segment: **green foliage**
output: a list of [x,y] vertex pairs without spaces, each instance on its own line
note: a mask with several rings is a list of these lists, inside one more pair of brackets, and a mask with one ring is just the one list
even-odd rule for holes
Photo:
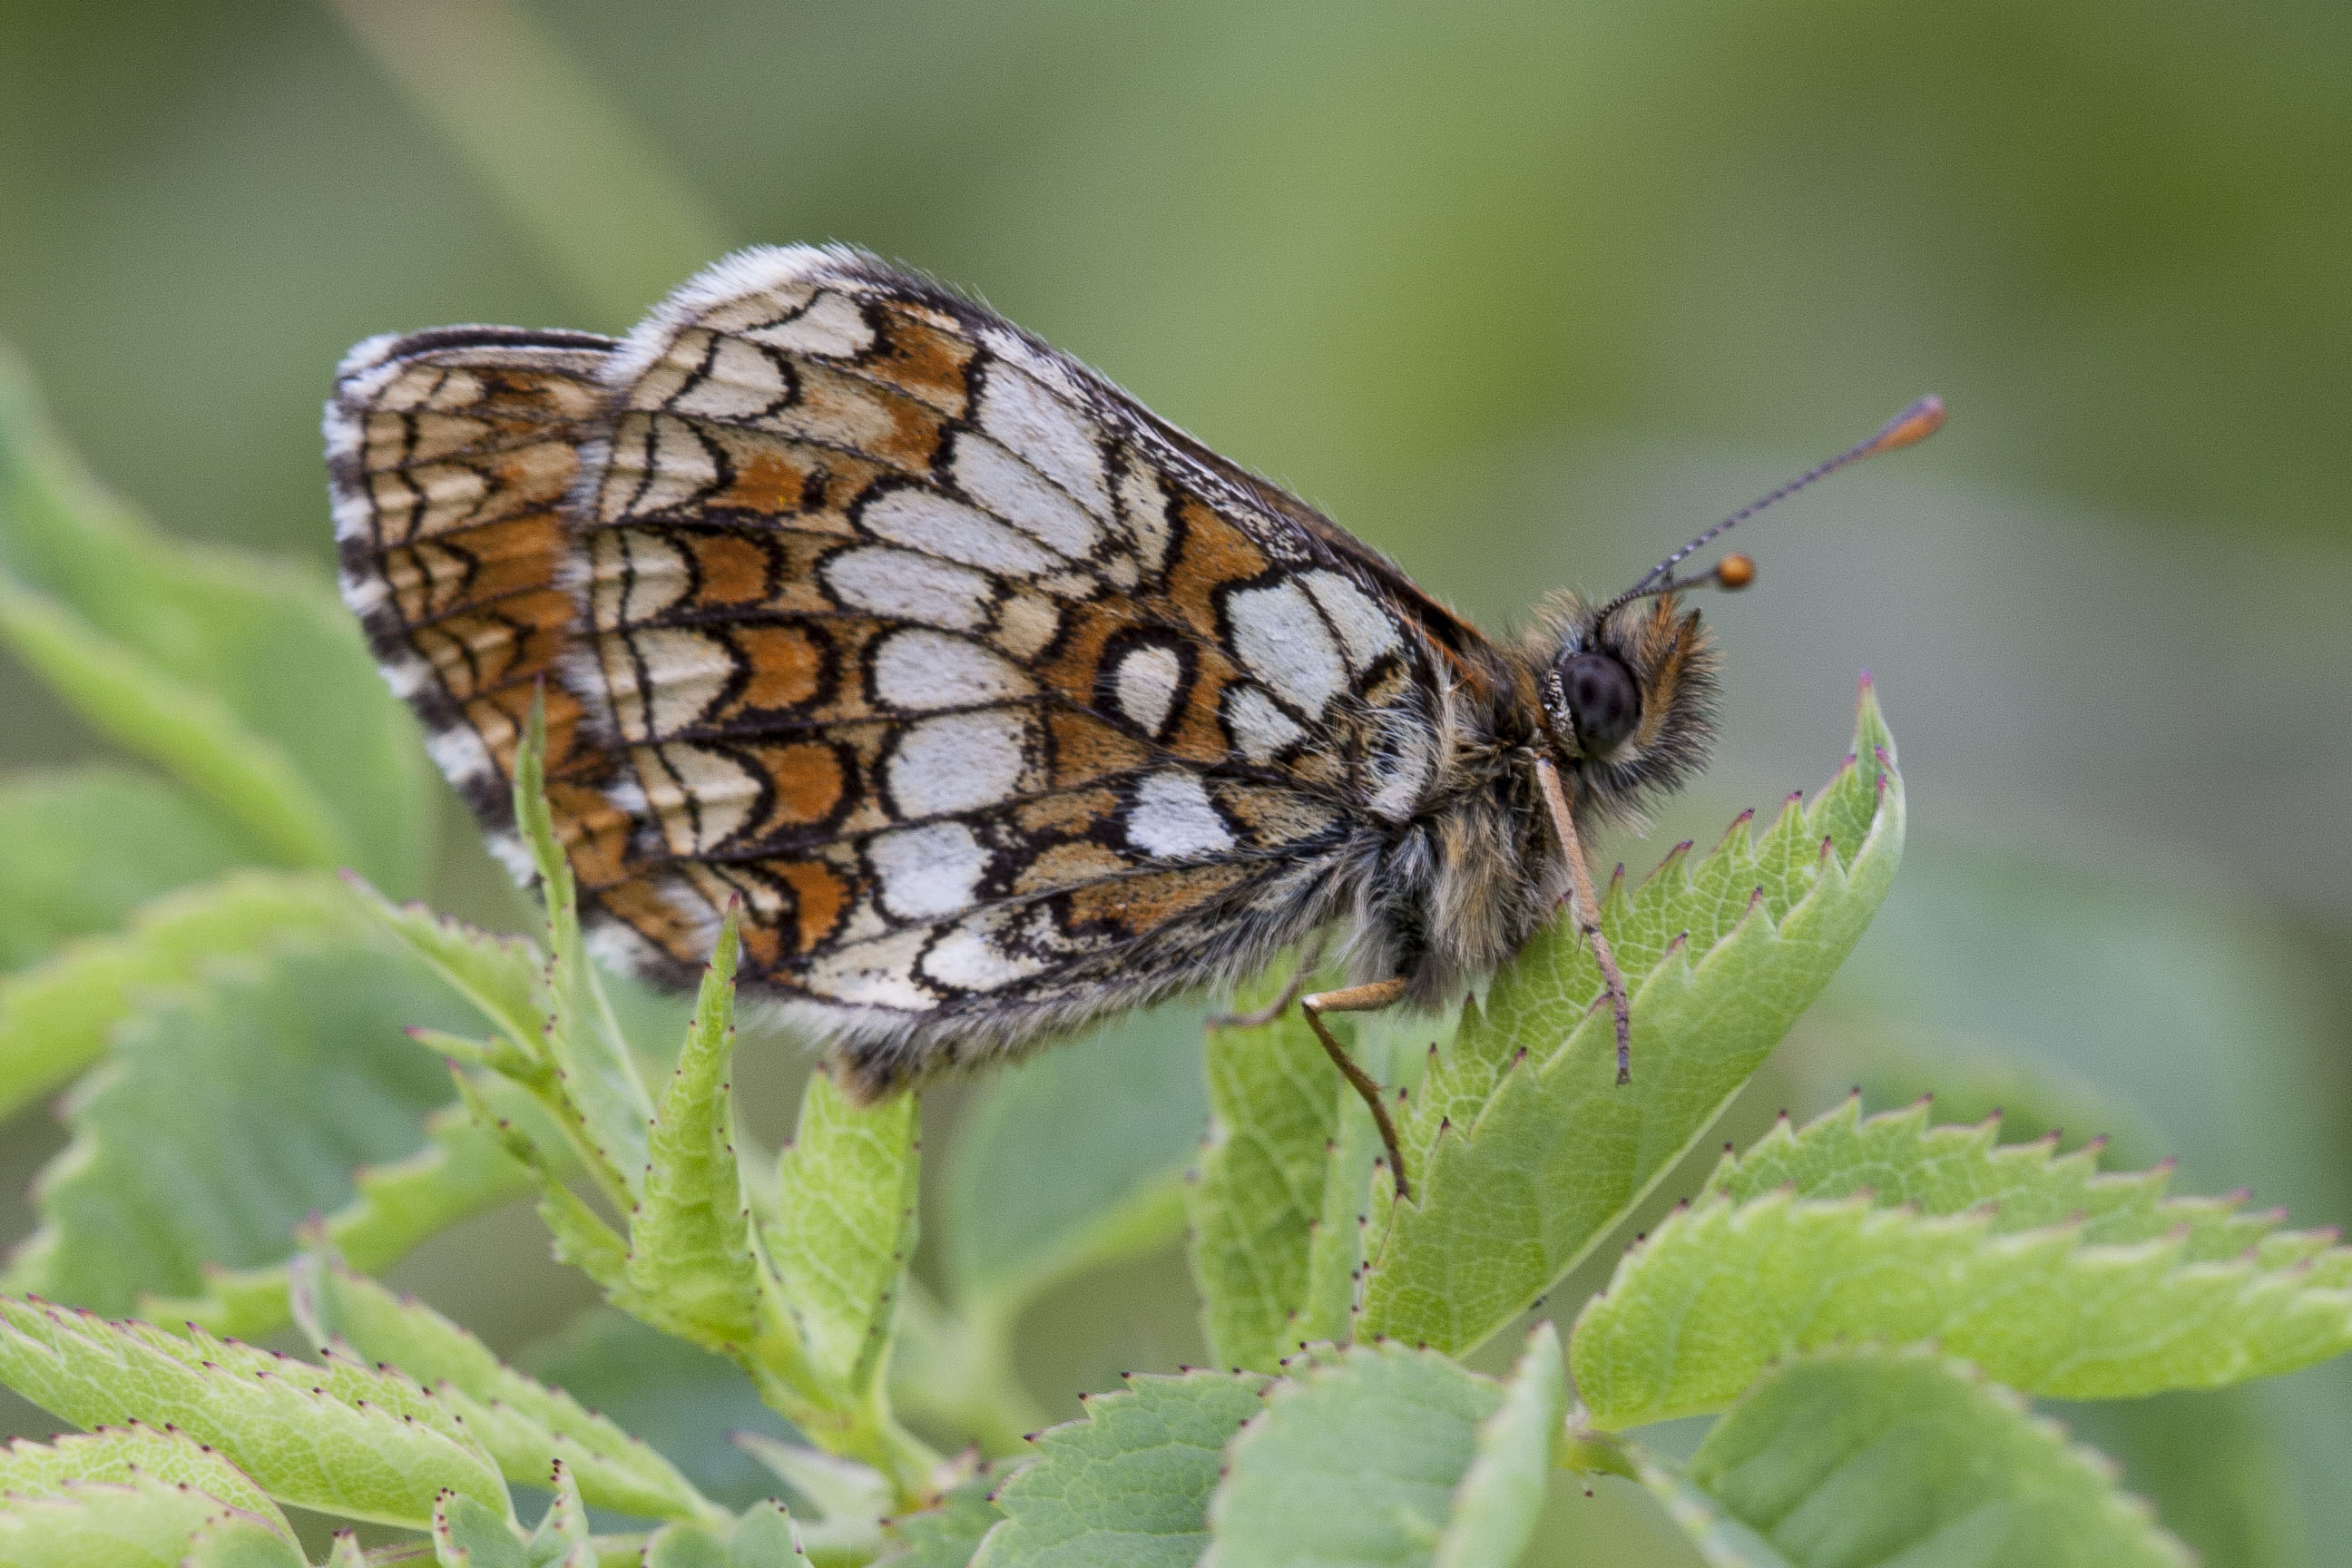
[[2030,1416],[2021,1401],[1961,1364],[1923,1351],[1851,1349],[1796,1359],[1762,1375],[1709,1435],[1684,1473],[1648,1460],[1643,1478],[1692,1532],[1710,1561],[1726,1568],[1817,1568],[1897,1561],[1925,1568],[1994,1563],[2029,1568],[2185,1568],[2189,1555],[2153,1523],[2145,1506],[2114,1489],[2112,1466],[2066,1441],[2054,1424]]
[[1563,921],[1537,937],[1465,1016],[1451,1044],[1433,1054],[1400,1129],[1418,1201],[1397,1206],[1367,1268],[1358,1331],[1464,1352],[1481,1342],[1591,1251],[1695,1143],[1853,948],[1891,882],[1904,837],[1904,795],[1891,742],[1868,686],[1864,688],[1851,760],[1807,809],[1791,800],[1760,841],[1738,828],[1696,865],[1676,853],[1632,894],[1613,887],[1601,916],[1633,1000],[1633,1083],[1616,1086],[1611,1019],[1591,1007],[1601,986],[1591,955]]
[[407,714],[384,689],[351,619],[323,583],[277,562],[172,543],[101,491],[49,431],[16,361],[0,357],[0,639],[100,731],[159,765],[238,831],[266,864],[330,869],[347,864],[404,893],[420,881],[430,840],[426,768]]
[[0,862],[0,973],[29,965],[68,939],[112,932],[142,905],[171,889],[225,873],[242,860],[241,845],[211,814],[171,784],[116,767],[94,765],[10,778],[0,785],[0,843],[9,847]]
[[2163,1176],[2098,1176],[2087,1152],[2054,1159],[2046,1144],[1995,1147],[1991,1129],[1927,1129],[1924,1108],[1859,1121],[1851,1102],[1799,1134],[1779,1127],[1747,1161],[1725,1162],[1701,1200],[1670,1218],[1623,1262],[1608,1289],[1584,1308],[1573,1340],[1576,1379],[1596,1426],[1609,1429],[1722,1408],[1778,1358],[1844,1342],[1936,1342],[2029,1394],[2077,1398],[2132,1397],[2174,1388],[2218,1386],[2305,1365],[2352,1347],[2352,1256],[2315,1233],[2274,1233],[2275,1216],[2238,1215],[2233,1204],[2161,1199]]
[[[607,983],[586,954],[576,890],[543,797],[539,723],[518,755],[515,809],[546,900],[537,940],[493,934],[316,872],[342,860],[405,897],[429,829],[403,719],[376,689],[343,689],[362,656],[309,585],[269,577],[264,606],[235,569],[164,544],[79,485],[0,385],[0,637],[170,783],[108,771],[0,791],[0,831],[56,832],[63,850],[0,865],[0,888],[44,907],[0,912],[0,1110],[65,1084],[72,1142],[39,1181],[40,1228],[10,1259],[7,1286],[83,1308],[188,1321],[185,1333],[0,1296],[0,1382],[89,1434],[0,1454],[0,1563],[295,1564],[288,1507],[405,1530],[445,1568],[820,1568],[1333,1563],[1504,1568],[1530,1550],[1558,1468],[1639,1480],[1712,1562],[1775,1568],[1872,1563],[2172,1563],[2179,1546],[2022,1401],[2224,1388],[2352,1349],[2352,1252],[2239,1202],[2171,1195],[2168,1172],[2103,1173],[2103,1153],[1846,1104],[1801,1128],[1783,1119],[1629,1252],[1568,1339],[1539,1321],[1507,1378],[1461,1363],[1609,1239],[1692,1148],[1853,945],[1894,877],[1906,824],[1893,742],[1865,686],[1851,758],[1816,800],[1611,893],[1602,915],[1634,994],[1634,1083],[1620,1088],[1594,963],[1564,923],[1543,932],[1421,1054],[1424,1020],[1346,1020],[1345,1040],[1395,1091],[1414,1200],[1397,1202],[1370,1119],[1293,1010],[1265,1026],[1201,1029],[1199,1004],[1148,1015],[981,1086],[943,1164],[937,1294],[915,1280],[920,1111],[913,1095],[860,1107],[819,1069],[781,1152],[746,1138],[733,1098],[738,920],[726,920],[688,1018]],[[1182,1224],[1216,1370],[1139,1374],[1046,1430],[1012,1354],[1022,1314],[1055,1284],[1171,1241]],[[370,1278],[440,1229],[524,1191],[608,1303],[510,1366],[457,1322]],[[1680,1468],[1624,1433],[1672,1416],[1721,1415]],[[218,1337],[274,1331],[292,1310],[316,1353],[300,1361]],[[1011,1458],[944,1463],[899,1412]],[[106,844],[109,811],[152,817]],[[530,1530],[511,1488],[551,1500]]]
[[1110,1561],[1139,1568],[1181,1568],[1197,1561],[1208,1542],[1206,1510],[1229,1441],[1258,1411],[1263,1378],[1194,1371],[1176,1375],[1132,1375],[1121,1391],[1087,1399],[1085,1417],[1037,1435],[1038,1458],[997,1488],[994,1501],[1007,1521],[992,1531],[971,1561],[974,1568],[1077,1568]]

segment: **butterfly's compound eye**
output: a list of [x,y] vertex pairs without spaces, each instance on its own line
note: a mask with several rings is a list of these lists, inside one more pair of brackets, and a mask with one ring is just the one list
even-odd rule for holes
[[1640,695],[1633,679],[1622,662],[1608,654],[1583,651],[1560,659],[1558,668],[1562,691],[1580,747],[1589,754],[1604,753],[1614,749],[1633,732],[1640,719]]

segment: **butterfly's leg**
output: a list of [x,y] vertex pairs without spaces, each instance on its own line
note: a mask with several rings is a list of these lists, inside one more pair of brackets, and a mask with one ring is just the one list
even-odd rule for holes
[[1538,757],[1536,763],[1538,778],[1570,872],[1572,910],[1580,933],[1591,942],[1612,1011],[1617,1051],[1617,1083],[1630,1084],[1630,1003],[1623,977],[1599,922],[1599,904],[1570,810],[1554,765],[1549,757]]
[[1257,1027],[1271,1024],[1297,1001],[1320,963],[1322,945],[1319,937],[1301,952],[1297,965],[1277,996],[1263,1006],[1246,1013],[1214,1015],[1206,1021],[1206,1026],[1212,1029]]
[[1382,1100],[1382,1090],[1332,1036],[1321,1017],[1323,1012],[1376,1011],[1392,1005],[1404,995],[1407,982],[1402,977],[1300,997],[1300,1006],[1307,1022],[1342,1075],[1370,1108],[1387,1150],[1399,1199],[1410,1201],[1412,1195],[1397,1132]]

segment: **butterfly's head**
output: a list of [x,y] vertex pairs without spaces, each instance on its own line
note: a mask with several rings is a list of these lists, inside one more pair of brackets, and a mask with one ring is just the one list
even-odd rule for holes
[[1549,617],[1539,647],[1546,661],[1539,686],[1548,731],[1557,752],[1580,785],[1576,795],[1604,816],[1627,815],[1651,796],[1670,791],[1704,765],[1715,731],[1718,659],[1696,609],[1685,609],[1672,594],[1591,607],[1562,600]]
[[1705,574],[1683,578],[1675,571],[1689,555],[1752,515],[1860,458],[1913,445],[1942,426],[1946,409],[1933,395],[1917,400],[1869,437],[1722,521],[1661,562],[1631,589],[1594,609],[1570,598],[1555,605],[1532,653],[1546,661],[1539,686],[1551,740],[1582,786],[1579,798],[1605,816],[1635,810],[1644,797],[1670,790],[1703,764],[1713,738],[1717,663],[1696,610],[1682,610],[1676,595],[1696,587],[1744,588],[1756,579],[1755,563],[1744,553],[1728,554]]

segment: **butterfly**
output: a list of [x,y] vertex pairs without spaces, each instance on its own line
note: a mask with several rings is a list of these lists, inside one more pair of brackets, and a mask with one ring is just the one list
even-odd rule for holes
[[[509,784],[534,702],[545,705],[547,795],[600,956],[670,986],[693,984],[730,906],[740,910],[742,984],[832,1049],[846,1087],[870,1100],[954,1066],[1003,1058],[1171,994],[1233,984],[1338,931],[1352,986],[1304,998],[1307,1021],[1381,1121],[1400,1193],[1410,1191],[1381,1095],[1321,1022],[1328,1010],[1443,1003],[1510,956],[1567,899],[1601,963],[1624,1065],[1628,1002],[1599,927],[1579,836],[1673,788],[1703,763],[1713,733],[1717,655],[1678,591],[1753,574],[1742,555],[1689,580],[1674,569],[1740,512],[1605,604],[1558,596],[1517,641],[1493,642],[1319,512],[1183,435],[1095,373],[958,294],[856,248],[747,249],[688,281],[626,337],[470,325],[369,339],[344,359],[324,421],[342,588],[392,688],[420,717],[436,760],[521,879]],[[1941,416],[1930,399],[1817,472],[1924,436]]]

